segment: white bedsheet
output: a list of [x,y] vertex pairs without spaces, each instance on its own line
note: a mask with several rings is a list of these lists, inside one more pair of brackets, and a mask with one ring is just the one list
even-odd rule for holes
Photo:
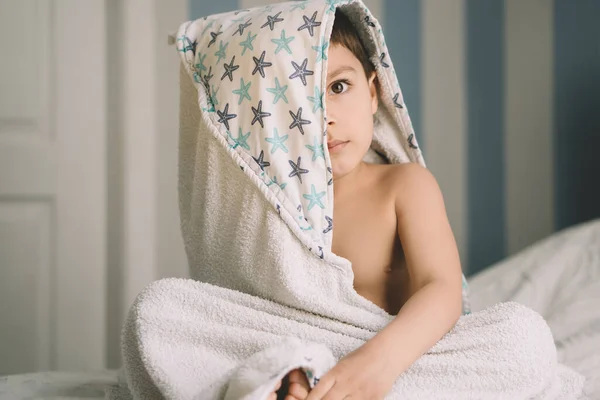
[[600,220],[595,220],[557,233],[513,256],[470,278],[471,296],[470,295],[472,310],[480,310],[498,302],[512,300],[525,305],[539,312],[547,321],[553,333],[560,361],[582,373],[587,378],[585,392],[591,399],[600,399]]

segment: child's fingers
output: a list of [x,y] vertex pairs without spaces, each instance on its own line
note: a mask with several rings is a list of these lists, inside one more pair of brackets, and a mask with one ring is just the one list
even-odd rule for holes
[[289,377],[290,386],[294,383],[298,384],[308,392],[310,388],[308,381],[306,377],[305,373],[298,369],[294,370],[295,371],[290,372]]
[[279,390],[281,388],[282,384],[282,380],[280,380],[276,385],[274,389],[275,392]]
[[291,383],[289,387],[288,393],[286,399],[284,400],[305,400],[309,393],[307,389],[298,383]]

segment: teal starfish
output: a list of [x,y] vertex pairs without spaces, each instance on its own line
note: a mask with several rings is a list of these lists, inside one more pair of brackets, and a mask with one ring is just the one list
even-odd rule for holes
[[239,146],[249,151],[251,147],[247,144],[247,140],[252,132],[248,132],[245,134],[243,134],[240,126],[238,136],[237,138],[233,138],[229,132],[228,130],[228,133],[231,139],[235,142],[235,146],[232,146],[234,149]]
[[307,207],[309,211],[316,205],[317,205],[322,209],[326,208],[325,207],[321,200],[322,197],[325,196],[326,192],[325,191],[317,193],[314,184],[311,184],[311,194],[303,194],[304,198],[310,201],[309,205]]
[[323,144],[319,144],[319,142],[317,138],[315,136],[314,140],[314,144],[313,146],[307,145],[304,146],[309,149],[313,152],[312,161],[316,161],[319,157],[323,157],[323,159],[325,159],[324,146]]
[[273,8],[273,6],[269,5],[264,6],[261,10],[263,13],[263,14],[268,12],[272,12]]
[[307,99],[311,102],[313,103],[313,113],[315,113],[319,108],[323,110],[324,110],[323,101],[323,94],[325,93],[321,93],[318,86],[315,86],[314,91],[314,96],[308,96]]
[[219,48],[219,50],[213,54],[218,57],[217,63],[218,65],[221,61],[221,59],[223,59],[227,58],[226,52],[229,42],[228,42],[224,45],[223,46],[223,41],[220,41]]
[[284,143],[288,138],[289,135],[285,135],[281,137],[278,134],[277,128],[274,128],[274,131],[273,136],[269,138],[269,137],[265,138],[265,140],[273,146],[271,150],[271,154],[276,153],[274,152],[280,148],[286,153],[288,153],[288,150]]
[[209,29],[214,25],[215,21],[214,19],[210,21],[206,26],[203,31],[202,30],[201,36],[205,36],[204,35],[208,29]]
[[244,16],[241,17],[237,19],[233,20],[232,21],[236,26],[244,21],[247,18]]
[[217,97],[218,91],[221,89],[219,89],[215,91],[215,89],[214,85],[211,84],[211,88],[212,88],[210,96],[210,99],[214,106],[217,106],[219,103]]
[[195,68],[201,73],[207,70],[206,66],[204,64],[204,59],[206,58],[206,54],[202,55],[201,53],[198,53],[198,61],[195,65]]
[[272,185],[273,183],[277,185],[283,190],[287,185],[287,183],[283,183],[279,184],[276,176],[274,176],[271,182]]
[[319,46],[312,46],[312,50],[313,49],[318,52],[317,53],[317,57],[316,62],[319,62],[323,60],[327,60],[327,49],[329,45],[329,42],[325,42],[325,43]]
[[249,96],[248,91],[251,85],[251,82],[248,82],[246,86],[242,77],[240,80],[240,89],[234,90],[232,92],[240,96],[239,98],[238,105],[240,105],[244,99],[245,98],[246,98],[250,101],[252,100],[250,94]]
[[285,37],[285,30],[282,30],[281,33],[280,39],[272,39],[270,40],[274,43],[278,45],[274,53],[276,54],[283,49],[287,51],[291,56],[292,52],[289,46],[289,43],[296,37],[292,36],[288,38]]
[[295,5],[289,10],[292,11],[293,11],[299,8],[302,8],[300,9],[305,10],[306,4],[309,1],[305,0],[300,2],[298,2],[300,3]]
[[277,77],[276,79],[275,77],[275,88],[267,88],[267,91],[275,95],[274,99],[273,104],[275,104],[280,100],[278,99],[283,99],[287,105],[288,101],[285,92],[288,88],[288,85],[281,87]]
[[326,11],[328,13],[330,13],[335,12],[337,4],[345,2],[346,1],[340,0],[327,0],[327,2],[326,2],[329,7]]
[[256,33],[253,37],[251,34],[251,32],[248,32],[248,37],[244,41],[239,43],[240,45],[244,47],[242,51],[242,55],[244,55],[246,50],[251,49],[249,50],[254,50],[252,42],[254,41],[257,35]]

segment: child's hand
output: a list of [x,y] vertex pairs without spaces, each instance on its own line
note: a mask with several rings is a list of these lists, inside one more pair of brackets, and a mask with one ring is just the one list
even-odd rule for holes
[[320,379],[318,383],[309,394],[306,400],[342,400],[346,398],[357,399],[383,399],[390,391],[397,377],[386,365],[383,349],[366,348],[363,346],[344,358]]
[[[304,372],[298,369],[292,371],[288,374],[289,382],[288,387],[281,390],[287,389],[284,400],[305,400],[309,392],[310,388],[308,381]],[[279,397],[277,393],[281,388],[282,384],[281,380],[277,385],[274,392],[268,397],[268,400],[275,400]]]

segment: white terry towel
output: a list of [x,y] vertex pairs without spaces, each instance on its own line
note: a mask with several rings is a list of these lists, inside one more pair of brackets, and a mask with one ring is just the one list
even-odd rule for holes
[[[124,385],[109,392],[109,397],[156,399],[265,399],[280,378],[294,368],[303,368],[312,385],[340,359],[385,327],[394,317],[355,292],[351,263],[331,252],[333,193],[329,155],[325,143],[325,106],[323,96],[327,66],[327,49],[336,8],[345,13],[355,25],[377,69],[380,86],[380,102],[372,147],[365,158],[372,162],[394,163],[415,162],[424,165],[380,26],[362,2],[351,0],[322,0],[285,3],[207,17],[181,25],[175,41],[182,61],[181,88],[179,191],[182,230],[190,266],[191,280],[168,279],[155,282],[140,294],[130,312],[123,331]],[[388,398],[417,399],[421,398],[458,399],[578,398],[583,383],[580,375],[558,364],[551,332],[539,314],[515,303],[503,303],[469,316],[465,282],[463,297],[463,314],[456,327],[399,378]]]

